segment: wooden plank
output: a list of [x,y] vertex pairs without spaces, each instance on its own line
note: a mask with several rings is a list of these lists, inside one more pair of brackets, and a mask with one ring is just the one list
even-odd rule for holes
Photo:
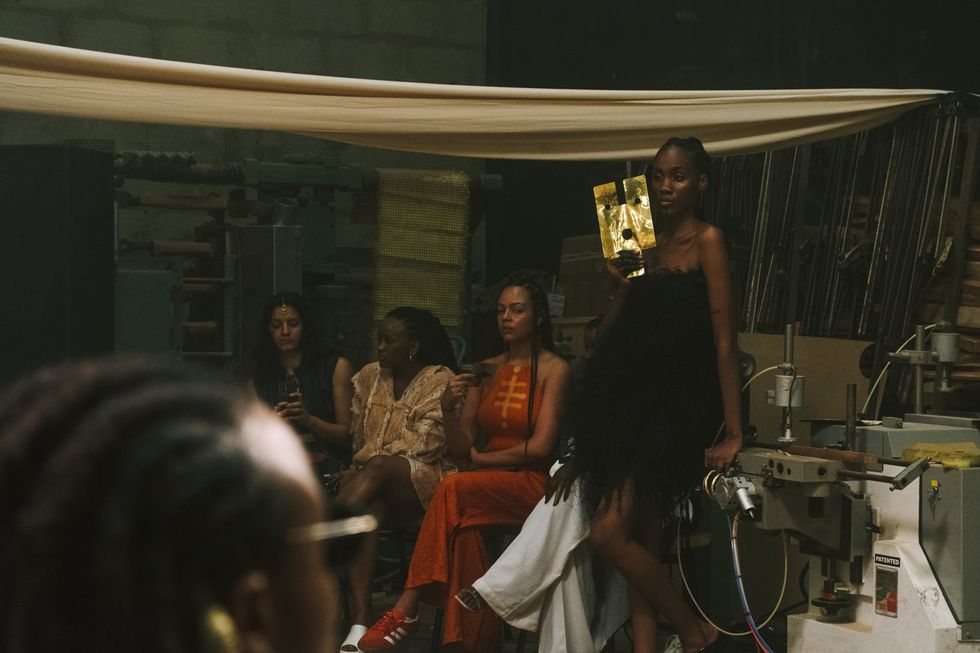
[[[960,301],[960,305],[965,306],[976,307],[980,306],[980,281],[972,280],[964,280],[961,291]],[[945,300],[945,284],[940,284],[935,287],[929,289],[925,296],[928,302],[941,303]]]
[[960,339],[960,349],[963,351],[978,354],[980,354],[980,336],[961,334]]
[[[980,330],[980,307],[964,306],[960,306],[957,317],[958,331],[962,328]],[[922,305],[921,318],[925,323],[933,323],[941,320],[943,313],[943,305],[937,303],[927,302]]]
[[957,324],[969,328],[980,329],[980,308],[976,307],[962,306],[959,309],[957,317]]
[[964,279],[961,288],[961,304],[972,306],[977,306],[980,302],[980,280]]
[[[980,201],[974,201],[971,206],[971,213],[970,217],[971,223],[980,224]],[[947,205],[947,216],[954,217],[958,215],[960,203],[958,199],[955,200],[951,198],[951,200]],[[938,216],[938,211],[935,212]]]

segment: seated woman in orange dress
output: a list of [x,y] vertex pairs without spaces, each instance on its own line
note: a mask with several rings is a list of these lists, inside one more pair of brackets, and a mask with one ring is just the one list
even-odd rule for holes
[[[443,643],[470,651],[489,651],[499,646],[501,622],[492,611],[469,612],[452,598],[458,591],[472,584],[489,566],[481,530],[487,527],[521,525],[544,493],[548,479],[546,471],[553,457],[572,377],[570,365],[553,351],[546,295],[532,283],[516,282],[502,289],[497,302],[497,326],[508,350],[484,362],[483,369],[492,370],[489,384],[481,384],[478,374],[460,374],[450,379],[442,398],[445,431],[450,454],[469,463],[470,470],[445,477],[436,490],[421,526],[404,591],[394,607],[362,637],[358,646],[365,651],[388,649],[418,628],[418,604],[420,600],[445,609]],[[482,452],[475,447],[481,429],[488,439]]]

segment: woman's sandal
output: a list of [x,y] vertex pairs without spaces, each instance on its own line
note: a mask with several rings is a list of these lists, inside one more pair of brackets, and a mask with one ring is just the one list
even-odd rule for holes
[[456,601],[466,610],[473,613],[478,613],[487,607],[486,602],[476,589],[471,586],[458,591],[455,596]]

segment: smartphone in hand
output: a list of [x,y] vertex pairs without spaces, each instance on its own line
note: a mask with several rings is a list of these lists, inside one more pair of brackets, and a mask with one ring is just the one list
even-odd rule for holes
[[291,375],[285,379],[277,381],[277,401],[289,403],[293,401],[291,396],[292,394],[300,391],[299,383],[295,375]]

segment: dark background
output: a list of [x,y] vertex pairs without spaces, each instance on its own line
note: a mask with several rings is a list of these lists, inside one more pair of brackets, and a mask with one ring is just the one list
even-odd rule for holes
[[[488,3],[487,42],[487,84],[524,87],[667,90],[672,89],[765,89],[859,87],[980,91],[980,3],[968,0],[930,2],[813,0],[809,1],[760,0],[744,2],[696,0],[649,2],[567,0],[561,3],[537,3],[520,0],[498,0]],[[591,233],[596,229],[591,186],[626,176],[625,162],[563,162],[487,161],[487,172],[504,175],[504,188],[490,198],[487,217],[488,282],[493,282],[515,268],[533,267],[557,273],[561,237]]]

